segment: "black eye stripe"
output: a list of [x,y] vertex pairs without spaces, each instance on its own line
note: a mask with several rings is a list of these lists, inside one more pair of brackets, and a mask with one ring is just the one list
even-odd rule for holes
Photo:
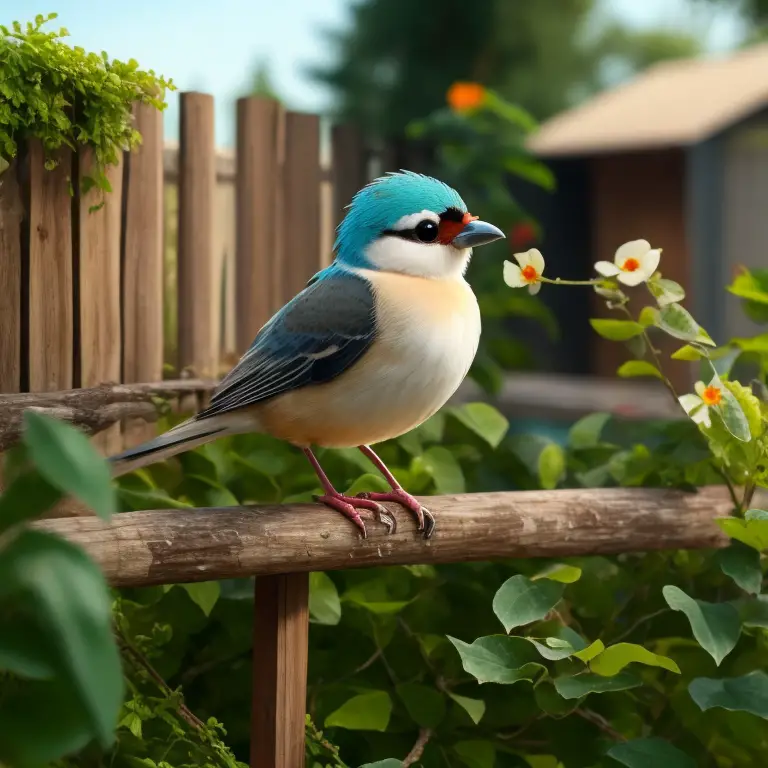
[[404,230],[384,230],[381,236],[395,236],[407,240],[426,244],[430,244],[437,241],[439,233],[439,225],[431,219],[424,219],[418,223],[415,227]]

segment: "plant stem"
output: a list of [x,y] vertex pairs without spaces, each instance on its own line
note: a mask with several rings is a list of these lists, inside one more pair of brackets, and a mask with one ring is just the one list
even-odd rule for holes
[[634,623],[624,632],[612,641],[614,643],[618,643],[631,635],[638,627],[662,614],[669,612],[671,609],[667,608],[663,608],[640,618]]
[[752,501],[754,495],[756,490],[756,485],[754,481],[751,480],[746,483],[744,490],[742,505],[742,509],[744,512],[750,508]]
[[[734,505],[734,511],[739,515],[743,514],[744,508],[741,502],[739,502],[735,487],[727,473],[723,470],[713,461],[711,465],[716,473],[721,477],[722,477],[728,489],[732,502]],[[745,490],[745,499],[746,497],[746,488]]]
[[560,278],[551,279],[542,276],[538,279],[543,283],[555,285],[580,286],[598,286],[605,282],[604,278],[589,280],[567,280]]
[[[168,698],[172,697],[175,693],[154,668],[146,657],[132,645],[128,639],[120,630],[116,628],[115,632],[123,649],[128,655],[134,664],[144,669],[151,679],[163,692]],[[191,726],[198,730],[204,730],[205,724],[180,700],[178,708],[179,715]]]
[[601,730],[615,740],[623,742],[627,741],[626,737],[618,731],[603,717],[597,713],[591,710],[576,709],[573,713],[579,716],[595,725]]
[[419,734],[419,736],[413,747],[402,763],[403,768],[407,768],[417,762],[421,757],[425,747],[432,735],[432,730],[428,728],[421,728]]

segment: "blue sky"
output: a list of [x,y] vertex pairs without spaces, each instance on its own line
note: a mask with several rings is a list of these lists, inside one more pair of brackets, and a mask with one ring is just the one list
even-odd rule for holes
[[[256,61],[268,61],[277,88],[292,108],[320,112],[328,103],[328,94],[312,84],[302,71],[309,63],[327,60],[330,52],[320,32],[323,27],[337,28],[347,22],[350,0],[133,0],[126,4],[88,0],[0,0],[2,22],[31,19],[37,14],[56,10],[60,16],[56,23],[67,27],[71,33],[70,42],[124,60],[134,57],[144,67],[172,77],[181,90],[200,90],[215,94],[217,105],[217,144],[226,145],[232,143],[233,100],[248,83]],[[607,9],[637,26],[662,25],[695,29],[705,36],[712,50],[725,49],[739,34],[735,18],[720,14],[715,20],[701,13],[692,16],[687,0],[602,0]],[[176,138],[178,117],[176,98],[171,97],[166,115],[166,136]]]

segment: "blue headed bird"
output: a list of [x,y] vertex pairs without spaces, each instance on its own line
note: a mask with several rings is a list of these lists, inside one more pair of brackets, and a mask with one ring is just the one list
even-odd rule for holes
[[[464,277],[474,247],[505,237],[499,229],[472,216],[457,192],[437,179],[411,172],[398,172],[376,179],[357,193],[337,231],[332,265],[315,275],[304,289],[262,327],[250,348],[216,388],[207,407],[192,418],[147,443],[110,458],[116,476],[227,435],[250,432],[267,433],[300,448],[311,463],[325,492],[316,499],[347,517],[366,535],[361,512],[371,514],[393,532],[396,520],[380,502],[398,502],[416,518],[419,531],[429,538],[434,528],[434,516],[402,487],[370,446],[408,432],[436,413],[458,388],[476,355],[481,329],[477,300]],[[333,487],[311,448],[359,448],[382,473],[392,491],[345,496]]]

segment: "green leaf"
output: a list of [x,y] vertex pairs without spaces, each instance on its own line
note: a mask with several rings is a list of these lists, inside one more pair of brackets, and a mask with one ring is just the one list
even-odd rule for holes
[[507,580],[496,593],[493,600],[493,610],[505,628],[507,632],[516,627],[522,626],[544,618],[561,599],[565,585],[546,579],[534,582],[522,575],[516,575]]
[[459,652],[464,670],[482,683],[488,682],[510,684],[522,680],[533,680],[544,667],[536,662],[538,656],[532,644],[524,638],[501,635],[494,635],[477,638],[471,645],[450,636],[448,638]]
[[396,686],[397,693],[403,702],[408,713],[414,722],[421,727],[435,729],[446,715],[446,703],[444,695],[434,688],[416,683],[407,683]]
[[382,476],[369,473],[365,473],[356,479],[345,491],[345,495],[350,496],[355,496],[359,493],[364,492],[387,492],[391,490],[390,486],[386,482]]
[[21,615],[6,623],[0,635],[0,669],[31,679],[52,679],[56,673],[56,668],[52,662],[56,654],[56,649],[51,647],[51,641],[32,621],[28,621],[25,616]]
[[714,343],[698,324],[688,311],[678,304],[672,303],[661,308],[657,325],[670,336],[685,341],[715,346]]
[[389,694],[385,691],[372,691],[363,694],[357,695],[349,699],[336,710],[328,715],[325,720],[325,727],[340,727],[349,730],[385,731],[388,725],[392,708],[392,704]]
[[658,320],[659,312],[657,308],[649,306],[647,306],[642,309],[638,318],[638,321],[645,329],[656,324]]
[[651,737],[635,739],[627,742],[614,745],[608,752],[608,756],[629,768],[696,768],[696,762],[687,755],[663,739]]
[[579,580],[582,574],[581,568],[563,563],[552,563],[531,577],[531,581],[535,581],[544,578],[566,584],[574,583]]
[[554,683],[556,690],[563,698],[568,700],[580,698],[590,693],[602,693],[626,690],[640,686],[642,682],[638,676],[631,672],[624,672],[612,677],[606,677],[591,673],[585,673],[573,676],[555,678]]
[[218,581],[209,581],[205,582],[182,584],[180,585],[187,593],[194,603],[201,609],[205,616],[209,616],[220,595],[220,586]]
[[599,638],[587,647],[574,653],[573,656],[586,664],[603,652],[605,648],[603,643]]
[[746,598],[735,601],[734,604],[739,614],[743,627],[757,627],[768,629],[768,595],[759,595],[754,598]]
[[727,548],[718,552],[718,559],[722,572],[733,580],[737,585],[748,593],[756,595],[760,593],[762,582],[762,573],[760,563],[760,554],[752,548],[736,540]]
[[671,356],[672,359],[683,361],[696,361],[701,360],[704,356],[700,350],[693,346],[686,344],[674,352]]
[[481,720],[485,714],[486,706],[485,702],[481,699],[475,699],[462,696],[452,693],[448,693],[449,697],[461,707],[469,716],[473,723],[477,725]]
[[498,447],[508,430],[509,422],[499,411],[487,403],[476,402],[465,404],[459,407],[451,408],[449,413],[481,438],[493,448]]
[[492,742],[477,740],[459,741],[452,748],[467,768],[494,768],[496,757],[496,750]]
[[110,594],[100,569],[81,549],[53,535],[38,531],[24,530],[6,547],[0,560],[0,597],[10,593],[23,600],[28,609],[34,611],[41,628],[57,651],[57,657],[50,660],[73,685],[73,700],[80,701],[101,744],[106,747],[111,745],[123,694],[123,679],[119,655],[112,634]]
[[39,517],[61,499],[62,495],[60,491],[49,483],[35,468],[30,468],[15,477],[7,488],[0,495],[0,533],[22,522]]
[[682,286],[674,281],[668,279],[661,278],[648,281],[648,287],[651,293],[656,299],[660,307],[679,302],[685,299],[685,292]]
[[599,442],[602,431],[611,417],[611,413],[601,413],[600,412],[590,414],[578,420],[569,430],[569,444],[574,449],[583,449],[595,447]]
[[538,471],[541,487],[546,490],[551,490],[555,488],[565,472],[565,455],[562,449],[557,443],[551,442],[544,447],[539,455],[538,464]]
[[603,319],[596,319],[592,318],[590,323],[595,331],[603,338],[614,341],[626,341],[642,334],[644,330],[643,326],[638,322],[627,320]]
[[544,164],[526,155],[515,156],[504,160],[504,168],[511,173],[520,177],[549,191],[555,189],[555,177],[552,171]]
[[330,577],[322,572],[311,572],[309,578],[309,605],[310,621],[314,623],[331,626],[339,625],[341,617],[341,601],[336,586]]
[[367,763],[364,765],[360,766],[360,768],[403,768],[403,764],[402,761],[392,758],[381,761],[378,761],[374,763]]
[[433,479],[438,494],[450,494],[465,493],[466,487],[463,472],[457,460],[449,450],[441,446],[432,446],[422,455],[421,460],[425,469]]
[[665,600],[671,609],[684,612],[690,623],[695,639],[713,658],[718,666],[733,649],[738,641],[741,629],[738,613],[735,607],[728,603],[710,603],[693,599],[676,586],[667,585],[662,590]]
[[680,674],[680,670],[677,664],[667,657],[656,654],[637,644],[622,642],[608,647],[590,662],[591,671],[602,676],[613,677],[623,670],[629,663],[639,663],[649,666],[656,666]]
[[617,371],[618,376],[623,378],[644,377],[651,377],[663,380],[664,376],[658,368],[649,362],[640,360],[631,360],[622,364]]
[[117,508],[115,495],[108,463],[101,457],[85,435],[77,429],[68,424],[32,411],[25,411],[24,416],[24,442],[28,449],[29,455],[42,476],[58,489],[81,500],[103,519],[108,520]]
[[689,685],[689,693],[696,704],[704,711],[717,707],[732,711],[741,711],[750,713],[763,718],[768,718],[768,675],[760,670],[755,670],[743,676],[723,679],[696,678]]
[[734,517],[720,518],[714,520],[730,538],[735,539],[760,552],[768,550],[768,520],[756,518],[749,518],[749,511],[743,520]]
[[729,433],[739,440],[745,442],[749,442],[751,438],[749,423],[740,403],[733,394],[722,382],[717,375],[712,380],[711,384],[720,390],[722,397],[721,403],[716,409],[722,418],[724,424]]

